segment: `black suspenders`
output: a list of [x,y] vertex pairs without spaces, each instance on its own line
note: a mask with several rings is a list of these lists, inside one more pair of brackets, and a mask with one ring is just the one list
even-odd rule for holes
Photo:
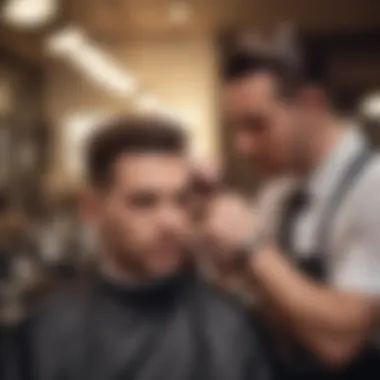
[[[328,242],[334,221],[340,206],[349,192],[358,180],[361,174],[372,157],[372,152],[367,148],[360,151],[352,160],[343,175],[322,212],[322,216],[317,227],[317,249],[313,254],[304,258],[297,258],[292,246],[290,237],[292,222],[292,217],[285,206],[283,217],[280,227],[280,244],[284,250],[303,272],[318,281],[325,282],[328,280],[327,256],[328,248]],[[295,342],[291,363],[287,364],[280,359],[280,366],[285,375],[281,375],[282,378],[293,379],[342,379],[351,378],[346,376],[341,377],[329,374],[324,370],[323,365],[304,349]],[[281,365],[282,361],[285,366]]]
[[[317,280],[326,281],[328,274],[326,254],[328,247],[328,242],[334,221],[340,206],[356,182],[370,160],[373,154],[370,149],[364,148],[356,155],[347,168],[335,190],[332,193],[330,198],[325,207],[322,211],[322,215],[318,225],[316,234],[317,240],[317,247],[316,252],[304,259],[296,259],[295,253],[292,249],[291,244],[287,244],[287,247],[284,247],[288,252],[290,256],[300,267],[306,273]],[[291,221],[286,220],[287,215],[285,214],[281,224],[281,229],[280,233],[281,239],[280,245],[286,237],[288,241],[290,236],[285,236],[284,229]]]
[[336,190],[333,194],[324,211],[318,227],[317,236],[319,249],[317,250],[322,253],[327,251],[328,244],[328,240],[333,222],[342,202],[349,193],[349,192],[356,183],[359,177],[372,157],[373,153],[368,148],[362,150],[354,159],[346,171]]

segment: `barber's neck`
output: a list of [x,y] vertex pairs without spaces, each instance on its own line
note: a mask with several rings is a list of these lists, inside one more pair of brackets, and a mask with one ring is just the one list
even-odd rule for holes
[[309,154],[303,162],[305,164],[301,169],[299,174],[303,177],[307,177],[311,175],[333,152],[340,143],[348,131],[346,127],[344,126],[342,121],[334,117],[330,117],[321,128],[316,138],[312,141],[308,151]]

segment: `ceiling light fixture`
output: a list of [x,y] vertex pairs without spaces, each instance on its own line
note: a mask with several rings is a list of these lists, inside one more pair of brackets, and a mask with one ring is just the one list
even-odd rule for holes
[[91,77],[92,80],[110,91],[120,96],[125,96],[133,94],[137,88],[137,82],[134,77],[123,70],[107,55],[100,50],[90,44],[86,44],[75,54],[70,54],[69,58],[72,63],[85,74]]
[[46,42],[46,48],[49,53],[59,56],[65,59],[91,80],[114,94],[121,96],[126,96],[135,92],[137,88],[137,83],[134,77],[118,66],[110,56],[105,53],[97,46],[90,41],[82,30],[72,27],[61,31],[48,38]]
[[56,15],[58,11],[58,4],[57,0],[8,0],[2,11],[2,17],[5,22],[14,26],[25,28],[32,28],[42,26],[51,21]]
[[59,55],[63,55],[72,52],[76,52],[85,44],[86,36],[82,30],[74,27],[69,27],[56,33],[49,37],[46,41],[46,49],[48,54]]

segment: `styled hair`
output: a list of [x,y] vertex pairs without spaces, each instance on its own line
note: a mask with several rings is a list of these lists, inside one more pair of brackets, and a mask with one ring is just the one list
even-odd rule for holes
[[302,69],[298,56],[292,51],[291,47],[285,46],[280,46],[275,43],[270,44],[258,43],[255,40],[253,43],[237,44],[230,49],[223,68],[223,74],[224,80],[228,82],[240,79],[257,73],[266,72],[274,75],[279,80],[279,88],[282,96],[287,97],[291,97],[295,95],[304,81]]
[[86,166],[88,179],[91,185],[99,187],[105,186],[110,183],[112,176],[112,167],[117,159],[123,154],[134,153],[150,153],[158,152],[178,154],[184,153],[186,146],[186,139],[181,127],[174,122],[160,117],[124,117],[105,122],[89,139],[86,154]]

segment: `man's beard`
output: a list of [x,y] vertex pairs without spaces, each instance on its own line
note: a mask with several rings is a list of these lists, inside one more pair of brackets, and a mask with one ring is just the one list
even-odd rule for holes
[[179,256],[174,258],[174,265],[169,264],[168,267],[161,267],[154,264],[154,260],[158,260],[157,257],[153,258],[148,256],[154,253],[148,249],[139,251],[131,250],[122,245],[113,246],[111,259],[116,267],[117,267],[120,274],[124,273],[128,277],[139,279],[145,281],[156,280],[160,278],[170,277],[178,272],[191,261],[189,251],[185,246],[185,244],[178,243],[178,252],[174,254]]

